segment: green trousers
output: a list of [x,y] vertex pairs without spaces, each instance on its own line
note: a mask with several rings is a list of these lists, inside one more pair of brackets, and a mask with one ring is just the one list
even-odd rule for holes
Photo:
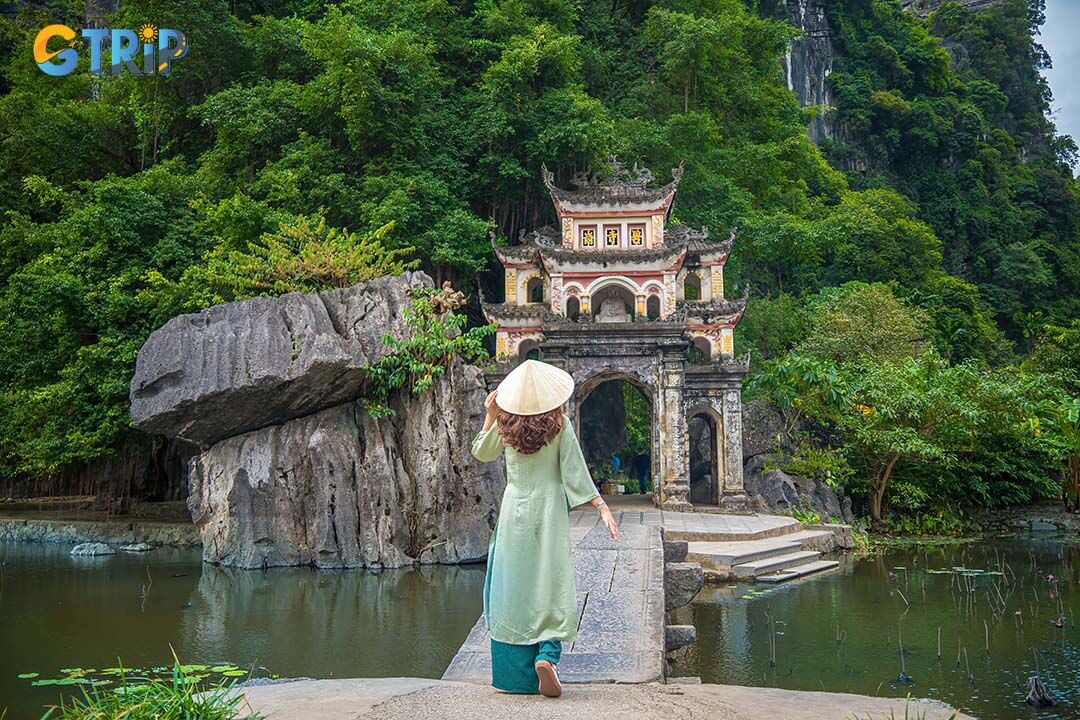
[[492,685],[497,689],[512,693],[535,694],[539,693],[539,682],[533,665],[540,660],[547,660],[556,665],[561,657],[562,642],[555,640],[545,640],[534,644],[522,645],[504,643],[491,639]]

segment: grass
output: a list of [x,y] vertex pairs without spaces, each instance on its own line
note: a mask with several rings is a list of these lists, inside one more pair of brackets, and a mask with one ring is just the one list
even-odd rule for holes
[[42,716],[41,720],[259,720],[263,717],[253,710],[242,693],[235,691],[236,679],[209,688],[201,687],[197,674],[188,670],[176,659],[170,679],[154,678],[132,682],[121,672],[119,687],[106,689],[93,686],[82,689],[82,697],[61,698],[59,705],[53,706]]

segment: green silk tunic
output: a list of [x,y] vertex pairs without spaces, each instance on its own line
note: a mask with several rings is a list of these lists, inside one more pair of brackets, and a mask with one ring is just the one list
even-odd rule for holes
[[496,527],[489,544],[488,565],[484,591],[484,614],[490,637],[497,641],[512,644],[531,644],[546,640],[574,641],[577,637],[578,615],[569,534],[568,510],[589,501],[598,496],[569,418],[564,415],[562,431],[535,454],[525,455],[504,444],[495,424],[478,434],[472,444],[472,454],[482,462],[495,461],[501,453],[505,453],[507,482]]

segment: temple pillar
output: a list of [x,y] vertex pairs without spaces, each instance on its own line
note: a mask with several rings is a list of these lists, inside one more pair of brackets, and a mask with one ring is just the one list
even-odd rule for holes
[[688,429],[683,398],[685,378],[684,370],[685,346],[663,347],[655,400],[658,412],[656,446],[659,455],[658,480],[658,499],[661,510],[690,511],[694,508],[689,500],[690,488],[688,479],[687,436]]
[[724,389],[721,399],[721,407],[714,408],[721,413],[722,425],[718,430],[721,440],[719,463],[723,485],[719,489],[719,505],[723,508],[731,510],[745,510],[748,505],[748,499],[745,493],[743,475],[742,418],[741,390],[737,387]]

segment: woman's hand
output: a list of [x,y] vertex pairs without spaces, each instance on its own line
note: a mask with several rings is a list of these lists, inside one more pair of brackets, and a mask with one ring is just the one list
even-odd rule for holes
[[487,396],[484,402],[486,413],[485,422],[483,428],[485,430],[491,427],[497,417],[499,409],[495,401],[497,390],[492,390]]
[[620,535],[617,524],[606,502],[599,506],[600,518],[608,530],[612,539],[618,541],[620,540]]

